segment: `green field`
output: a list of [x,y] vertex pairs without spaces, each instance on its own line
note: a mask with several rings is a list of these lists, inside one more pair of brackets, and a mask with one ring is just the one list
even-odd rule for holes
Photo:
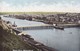
[[57,13],[61,14],[65,12],[63,12],[0,12],[0,14],[59,14]]

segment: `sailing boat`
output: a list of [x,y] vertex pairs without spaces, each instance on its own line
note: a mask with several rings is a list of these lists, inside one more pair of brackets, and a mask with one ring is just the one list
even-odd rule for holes
[[15,24],[15,20],[13,25],[11,26],[16,27],[18,26]]

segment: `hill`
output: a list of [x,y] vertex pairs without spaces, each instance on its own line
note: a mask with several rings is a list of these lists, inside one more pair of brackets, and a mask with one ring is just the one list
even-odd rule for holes
[[20,50],[24,49],[25,50],[32,50],[36,51],[37,50],[33,47],[27,44],[27,42],[25,42],[18,36],[13,33],[15,32],[11,32],[11,30],[3,23],[2,22],[0,19],[0,51],[12,51],[17,49],[18,50],[22,49]]

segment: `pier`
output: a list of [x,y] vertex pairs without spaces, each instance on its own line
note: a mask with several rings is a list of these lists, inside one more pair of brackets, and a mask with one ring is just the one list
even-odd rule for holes
[[29,30],[40,29],[47,29],[54,28],[54,26],[52,25],[37,25],[39,26],[35,25],[37,26],[31,26],[19,27],[13,27],[14,29],[23,30]]

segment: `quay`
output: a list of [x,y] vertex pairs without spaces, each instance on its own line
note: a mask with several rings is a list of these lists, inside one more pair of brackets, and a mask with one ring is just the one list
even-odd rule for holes
[[44,25],[40,25],[36,26],[38,25],[34,26],[26,26],[22,27],[24,26],[20,27],[13,27],[14,29],[21,30],[30,30],[43,29],[53,29],[53,28],[57,29],[64,30],[64,28],[76,27],[80,27],[80,24],[59,24],[56,26],[48,24]]
[[14,29],[21,30],[29,30],[40,29],[47,29],[54,28],[54,26],[52,25],[40,25],[36,26],[31,26],[19,27],[13,27]]
[[32,26],[26,26],[22,27],[24,26],[20,27],[13,27],[14,29],[21,30],[30,30],[43,29],[53,29],[53,28],[57,29],[64,30],[64,28],[76,27],[80,27],[80,24],[59,24],[56,26],[48,24],[44,25],[40,25]]

